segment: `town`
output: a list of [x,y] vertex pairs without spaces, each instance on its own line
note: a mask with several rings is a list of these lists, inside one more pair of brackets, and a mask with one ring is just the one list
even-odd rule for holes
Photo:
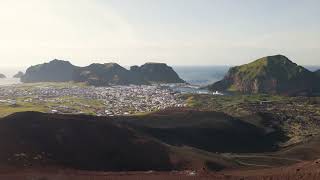
[[73,83],[37,83],[35,84],[24,84],[0,87],[0,106],[6,106],[13,109],[16,108],[18,112],[20,108],[24,109],[27,107],[33,107],[29,110],[42,111],[52,113],[81,114],[91,114],[99,116],[130,115],[133,114],[145,113],[163,109],[170,107],[182,107],[186,106],[183,99],[180,97],[180,93],[160,85],[143,85],[139,86],[135,85],[125,86],[96,87]]

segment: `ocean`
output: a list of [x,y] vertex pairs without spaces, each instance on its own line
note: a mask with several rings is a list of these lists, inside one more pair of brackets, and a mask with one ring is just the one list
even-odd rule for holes
[[230,67],[231,66],[174,66],[173,68],[178,74],[182,79],[189,83],[194,85],[198,85],[202,86],[203,85],[207,85],[213,83],[222,79],[227,72]]
[[19,81],[21,80],[17,78],[13,78],[13,77],[16,73],[20,71],[24,71],[24,68],[6,68],[0,67],[0,73],[5,75],[8,78],[6,78],[1,79],[0,77],[0,86],[6,85],[10,85],[22,83]]
[[[177,72],[179,76],[187,82],[194,85],[206,85],[217,81],[223,78],[224,74],[228,71],[229,67],[227,66],[174,66],[173,69]],[[19,71],[25,71],[24,68],[0,68],[0,73],[1,73],[8,77],[4,79],[0,79],[0,85],[7,85],[20,83],[19,79],[13,78],[11,77]]]

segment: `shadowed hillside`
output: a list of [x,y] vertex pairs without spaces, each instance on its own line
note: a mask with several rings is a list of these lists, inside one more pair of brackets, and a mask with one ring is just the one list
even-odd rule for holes
[[6,117],[0,120],[0,145],[1,149],[0,158],[1,165],[18,166],[59,166],[79,169],[92,170],[121,171],[144,170],[166,170],[191,168],[199,169],[203,168],[214,169],[221,169],[236,166],[231,161],[209,152],[262,152],[275,150],[282,137],[274,137],[263,129],[233,118],[222,113],[181,110],[182,111],[167,111],[141,116],[103,117],[48,114],[32,112],[17,113]]
[[141,66],[134,66],[129,70],[128,70],[116,63],[106,63],[102,64],[94,63],[88,66],[84,67],[78,67],[73,65],[67,61],[58,60],[54,60],[47,63],[41,64],[29,67],[24,75],[20,73],[21,81],[26,83],[39,82],[63,82],[70,81],[81,82],[85,82],[91,85],[98,86],[121,85],[126,85],[135,84],[137,85],[153,83],[182,83],[184,82],[177,74],[172,68],[163,63],[147,63]]
[[51,165],[81,169],[92,170],[124,171],[133,170],[147,170],[151,169],[160,170],[169,170],[174,168],[169,159],[168,149],[163,145],[151,139],[141,136],[134,131],[126,127],[107,121],[99,120],[93,117],[85,116],[77,116],[53,115],[31,112],[14,114],[0,120],[0,145],[1,149],[0,158],[1,165],[22,166],[47,166]]
[[172,83],[182,83],[184,82],[172,68],[172,67],[167,66],[165,63],[145,63],[145,64],[139,67],[137,66],[133,66],[130,68],[131,72],[133,72],[136,74],[141,76],[145,81],[149,82],[153,82]]
[[74,66],[69,62],[55,59],[56,60],[53,60],[48,63],[41,64],[29,67],[26,71],[26,73],[22,76],[21,77],[21,81],[26,83],[37,82],[63,82],[72,81],[73,77],[73,73],[76,67]]
[[[37,173],[37,168],[70,169],[105,171],[145,171],[152,170],[163,171],[193,169],[203,172],[210,170],[219,170],[229,169],[230,171],[222,171],[223,176],[217,175],[222,179],[229,177],[250,177],[255,178],[272,171],[271,177],[283,177],[295,175],[294,167],[300,168],[300,164],[287,167],[278,171],[274,169],[256,170],[262,167],[277,167],[285,165],[289,165],[306,160],[315,160],[319,154],[319,137],[310,137],[309,141],[301,142],[300,144],[280,149],[277,145],[286,139],[280,130],[275,129],[271,130],[270,124],[263,122],[256,125],[233,117],[222,113],[206,111],[199,111],[184,109],[172,109],[141,116],[97,117],[93,116],[48,114],[33,112],[25,112],[13,114],[0,120],[0,167],[6,168],[19,168],[36,169],[32,174],[33,178]],[[234,171],[240,167],[252,167],[253,171],[244,170]],[[261,115],[264,120],[273,117]],[[188,176],[187,171],[185,175],[180,173],[179,177]],[[209,177],[215,177],[216,175],[204,174]],[[160,176],[170,175],[163,172]],[[138,172],[134,177],[142,176]],[[121,176],[114,173],[115,177]],[[309,173],[317,173],[313,170]],[[92,171],[92,176],[96,175]]]
[[141,76],[134,74],[128,70],[118,64],[114,63],[106,63],[104,64],[92,64],[86,67],[77,68],[73,74],[73,77],[74,81],[79,82],[86,82],[92,85],[100,86],[104,85],[115,84],[119,85],[138,84],[148,84],[148,81],[145,81]]
[[154,113],[147,116],[139,117],[133,117],[127,120],[129,124],[149,135],[169,144],[177,146],[183,146],[185,145],[201,149],[212,152],[260,152],[273,151],[277,149],[277,144],[282,141],[286,141],[286,138],[281,131],[275,129],[272,131],[259,127],[253,125],[249,123],[232,117],[223,113],[188,110],[178,111],[165,110],[160,112]]

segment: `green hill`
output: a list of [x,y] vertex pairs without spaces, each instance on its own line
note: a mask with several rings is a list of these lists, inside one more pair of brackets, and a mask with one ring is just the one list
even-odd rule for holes
[[314,73],[301,66],[297,65],[286,57],[282,55],[276,55],[274,56],[270,56],[264,57],[247,64],[230,68],[227,74],[224,79],[213,84],[208,87],[211,90],[229,91],[233,91],[245,93],[258,93],[281,94],[293,95],[300,94],[307,94],[314,93],[317,88],[315,84],[317,79]]

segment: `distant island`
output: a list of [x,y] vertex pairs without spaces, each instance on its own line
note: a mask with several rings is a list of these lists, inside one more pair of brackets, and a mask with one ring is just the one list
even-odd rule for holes
[[47,63],[41,64],[29,67],[24,75],[21,76],[21,81],[26,83],[39,82],[66,82],[70,81],[81,82],[85,82],[91,85],[99,86],[118,85],[126,85],[133,84],[138,85],[154,83],[182,83],[184,82],[172,68],[163,63],[147,63],[141,66],[133,66],[128,70],[116,63],[108,63],[102,64],[94,63],[88,66],[84,67],[79,67],[72,65],[69,61],[58,60],[56,59]]
[[25,74],[23,72],[19,71],[18,73],[13,76],[13,78],[20,78]]
[[0,73],[0,79],[6,78],[6,76],[5,75]]
[[298,65],[294,63],[286,57],[282,55],[277,55],[271,56],[264,57],[247,64],[230,68],[227,74],[224,79],[213,84],[208,86],[208,89],[212,90],[247,93],[265,93],[272,94],[295,95],[303,95],[312,94],[319,91],[319,81],[319,77],[317,77],[316,72],[312,72],[303,67]]

